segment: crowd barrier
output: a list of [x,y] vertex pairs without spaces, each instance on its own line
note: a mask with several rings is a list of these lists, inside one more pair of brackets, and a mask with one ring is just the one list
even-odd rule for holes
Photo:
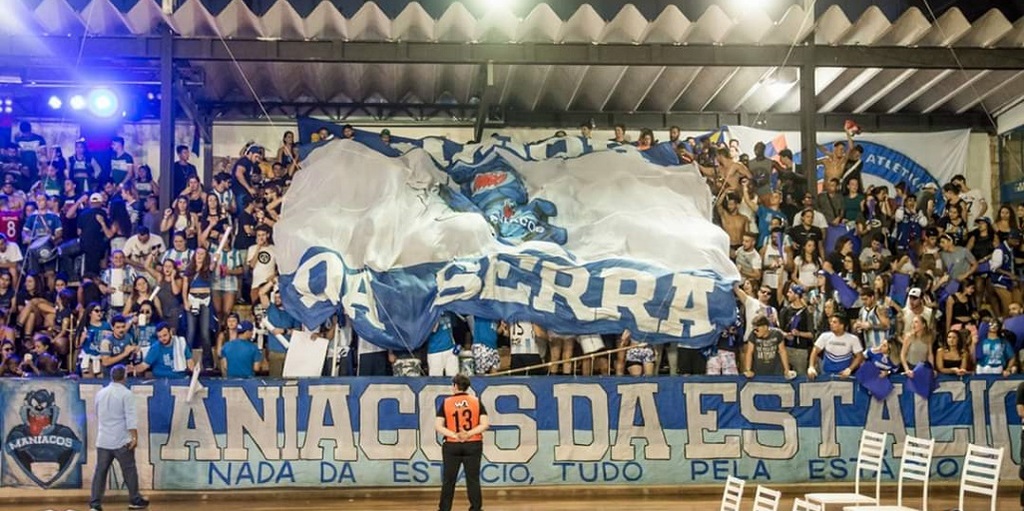
[[[933,478],[956,480],[968,443],[1009,447],[1001,477],[1015,479],[1019,462],[1020,422],[1015,407],[1015,392],[1024,377],[943,379],[928,400],[906,390],[900,380],[886,401],[873,400],[855,381],[759,379],[750,381],[735,377],[583,378],[554,377],[478,378],[473,383],[494,425],[486,435],[481,480],[492,486],[553,485],[651,485],[717,483],[732,474],[755,482],[778,483],[851,480],[861,429],[891,433],[884,478],[893,479],[906,435],[937,439]],[[190,402],[188,381],[133,381],[139,417],[138,466],[143,487],[162,490],[209,490],[281,487],[360,487],[440,485],[441,448],[433,429],[439,398],[451,390],[447,378],[341,378],[292,381],[242,380],[205,380]],[[3,443],[2,487],[88,488],[94,471],[96,422],[93,400],[103,383],[40,379],[0,380]],[[115,489],[124,485],[116,469],[108,483]]]

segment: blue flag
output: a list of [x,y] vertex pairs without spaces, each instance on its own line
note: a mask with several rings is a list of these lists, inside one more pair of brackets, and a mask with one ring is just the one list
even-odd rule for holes
[[852,308],[859,297],[858,291],[853,288],[839,275],[835,273],[830,273],[826,272],[826,277],[837,292],[841,305],[846,308]]
[[884,400],[892,391],[894,387],[890,380],[881,376],[881,369],[876,366],[872,363],[863,363],[855,373],[855,377],[860,385],[869,391],[873,397],[880,400]]
[[894,273],[893,275],[889,293],[891,299],[902,307],[906,305],[907,298],[907,294],[909,290],[911,280],[910,275],[899,273]]
[[931,394],[937,387],[937,383],[932,366],[926,362],[920,362],[912,371],[913,376],[906,379],[906,385],[911,391],[925,399],[930,398]]

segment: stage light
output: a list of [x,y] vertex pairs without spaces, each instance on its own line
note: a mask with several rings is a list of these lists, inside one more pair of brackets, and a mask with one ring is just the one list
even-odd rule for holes
[[3,110],[4,113],[7,114],[11,114],[13,110],[12,107],[13,106],[5,106]]
[[57,110],[61,108],[63,104],[62,99],[57,96],[51,96],[47,103],[52,109]]
[[4,100],[4,106],[9,107],[13,105],[13,101],[9,98],[8,98]]
[[81,94],[77,94],[70,97],[69,102],[70,107],[74,110],[83,110],[86,106],[86,100]]
[[89,111],[95,116],[104,118],[114,116],[119,110],[119,102],[117,97],[110,89],[101,88],[90,90],[87,103]]

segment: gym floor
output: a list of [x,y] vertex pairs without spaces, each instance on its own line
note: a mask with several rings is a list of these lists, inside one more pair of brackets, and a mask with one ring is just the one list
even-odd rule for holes
[[[419,491],[416,495],[384,498],[380,495],[369,497],[310,498],[301,491],[292,491],[287,499],[279,495],[275,497],[239,495],[235,498],[216,497],[211,499],[188,500],[178,493],[171,501],[152,498],[150,509],[154,511],[334,511],[340,510],[383,511],[436,510],[437,495]],[[550,510],[569,511],[622,510],[663,511],[708,511],[720,507],[720,497],[704,494],[694,497],[683,495],[659,496],[645,496],[640,488],[636,497],[602,495],[587,497],[575,494],[568,498],[549,496],[545,498],[503,495],[499,492],[485,494],[484,506],[487,511],[533,511]],[[69,502],[51,502],[44,504],[10,504],[1,506],[6,511],[87,511],[88,505]],[[957,508],[957,495],[944,493],[929,500],[928,507],[931,511],[945,511]],[[1020,505],[1015,494],[1003,492],[998,500],[996,511],[1017,511]],[[978,498],[970,498],[964,507],[968,510],[989,510],[989,501]],[[790,511],[794,498],[800,495],[794,491],[783,491],[783,498],[778,511]],[[109,500],[103,507],[109,511],[127,509],[126,501],[122,498]],[[469,506],[462,491],[457,493],[454,509],[461,510]],[[748,510],[752,507],[753,489],[748,487],[741,509]],[[911,507],[920,508],[921,501],[912,491],[906,502]],[[895,490],[883,497],[883,504],[895,504]]]

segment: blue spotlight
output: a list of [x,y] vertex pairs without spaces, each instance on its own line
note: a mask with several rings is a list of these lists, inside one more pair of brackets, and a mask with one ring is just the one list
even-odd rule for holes
[[115,115],[119,110],[119,102],[117,97],[113,92],[108,89],[102,88],[98,88],[90,91],[88,97],[88,109],[94,116],[105,118]]
[[60,97],[56,96],[51,96],[48,101],[48,104],[52,109],[57,110],[62,107],[63,103]]
[[74,110],[83,110],[86,106],[86,98],[79,94],[77,94],[70,97],[69,102],[70,107]]

